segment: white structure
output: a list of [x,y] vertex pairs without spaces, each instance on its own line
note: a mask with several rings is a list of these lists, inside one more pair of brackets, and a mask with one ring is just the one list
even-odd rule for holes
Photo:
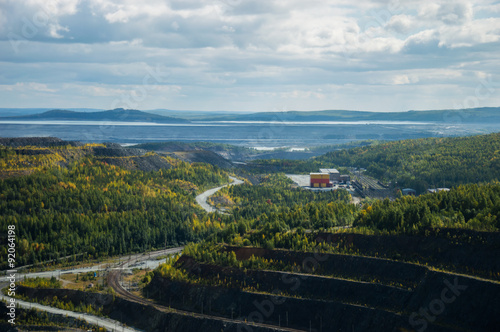
[[450,191],[450,189],[448,188],[437,188],[435,189],[428,189],[427,191],[430,193],[436,193],[442,191]]
[[337,184],[340,180],[340,174],[338,170],[336,169],[320,169],[320,172],[323,173],[329,174],[331,183],[332,182],[337,182]]

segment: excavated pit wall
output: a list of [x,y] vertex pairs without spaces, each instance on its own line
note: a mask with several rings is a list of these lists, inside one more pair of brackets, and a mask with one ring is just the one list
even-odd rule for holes
[[[145,331],[157,332],[170,331],[182,332],[201,331],[228,332],[245,331],[246,326],[243,324],[237,324],[225,320],[195,317],[188,314],[186,315],[178,313],[161,311],[150,305],[145,305],[116,297],[112,295],[65,289],[38,289],[18,286],[18,293],[32,298],[45,299],[51,300],[55,295],[61,300],[70,300],[74,303],[80,303],[91,304],[98,307],[103,307],[103,312],[112,319],[117,320],[129,325]],[[251,329],[256,332],[267,332],[282,331],[277,327],[276,329],[252,326]]]

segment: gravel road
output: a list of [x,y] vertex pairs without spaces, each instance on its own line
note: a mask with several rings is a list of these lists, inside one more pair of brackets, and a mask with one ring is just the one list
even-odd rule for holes
[[[218,210],[217,209],[207,203],[207,199],[221,189],[227,186],[229,186],[228,185],[224,185],[219,187],[210,189],[204,192],[197,196],[196,195],[196,200],[197,202],[205,211],[210,212],[215,212]],[[243,181],[231,176],[228,177],[233,180],[233,182],[229,184],[230,185],[239,185],[244,183],[244,181]]]

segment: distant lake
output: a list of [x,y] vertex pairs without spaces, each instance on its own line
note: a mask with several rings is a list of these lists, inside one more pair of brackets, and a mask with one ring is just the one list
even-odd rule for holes
[[265,125],[300,126],[331,125],[368,125],[372,124],[385,125],[430,125],[434,123],[426,122],[398,121],[193,121],[190,123],[165,123],[143,122],[102,121],[92,121],[48,120],[37,120],[23,121],[10,120],[6,121],[0,121],[0,124],[42,125],[65,125],[88,126],[172,126],[188,127],[211,126],[223,126],[246,125]]
[[498,131],[499,124],[451,124],[399,121],[317,121],[313,122],[299,121],[288,122],[274,121],[200,121],[184,124],[167,124],[143,122],[97,121],[0,121],[0,137],[44,137],[49,136],[58,137],[65,140],[76,140],[86,142],[114,142],[125,143],[175,141],[206,141],[232,144],[250,147],[298,147],[345,143],[351,141],[371,139],[389,140],[438,136],[453,136],[486,133]]

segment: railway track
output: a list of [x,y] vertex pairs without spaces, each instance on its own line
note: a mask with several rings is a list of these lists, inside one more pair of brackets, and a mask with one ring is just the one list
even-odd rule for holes
[[370,177],[361,174],[356,176],[356,182],[354,186],[357,190],[356,190],[361,197],[367,197],[380,199],[389,198],[393,197],[393,190],[379,181]]
[[[251,327],[258,327],[267,328],[276,331],[302,332],[307,331],[273,325],[258,323],[251,323],[240,320],[226,318],[187,311],[170,308],[156,303],[152,301],[133,294],[123,288],[119,281],[121,274],[121,270],[114,270],[108,274],[108,285],[114,289],[117,295],[124,299],[145,305],[149,305],[152,306],[158,310],[164,312],[168,312],[204,319],[218,320],[229,324],[233,324],[237,325],[240,324]],[[125,264],[124,262],[121,266]]]

